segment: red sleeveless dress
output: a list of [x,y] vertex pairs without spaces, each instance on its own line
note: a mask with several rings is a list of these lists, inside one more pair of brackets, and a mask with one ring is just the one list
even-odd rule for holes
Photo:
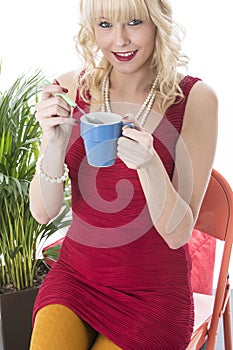
[[[72,205],[73,219],[63,244],[58,262],[52,267],[40,289],[35,303],[33,318],[40,308],[48,304],[59,303],[67,306],[100,333],[104,335],[124,350],[185,350],[189,342],[193,327],[194,315],[191,282],[191,260],[187,244],[175,251],[169,248],[152,224],[142,188],[136,171],[127,168],[119,158],[113,166],[106,168],[95,168],[88,165],[86,160],[83,142],[79,134],[80,129],[78,125],[73,128],[66,159],[70,172],[72,191]],[[175,148],[182,126],[185,108],[189,93],[192,87],[199,79],[187,76],[180,83],[185,98],[169,108],[153,134],[155,148],[159,155],[170,178],[172,178],[174,167]],[[89,107],[80,101],[77,94],[77,103],[87,111]],[[75,110],[74,118],[80,118],[80,114]]]

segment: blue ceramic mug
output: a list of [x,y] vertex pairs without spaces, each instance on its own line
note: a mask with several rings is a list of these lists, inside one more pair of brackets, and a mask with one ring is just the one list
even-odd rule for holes
[[121,136],[122,130],[122,118],[119,114],[104,112],[94,112],[85,115],[81,117],[80,122],[80,132],[83,139],[88,163],[93,166],[98,167],[107,167],[112,166],[115,162],[117,154],[117,139]]

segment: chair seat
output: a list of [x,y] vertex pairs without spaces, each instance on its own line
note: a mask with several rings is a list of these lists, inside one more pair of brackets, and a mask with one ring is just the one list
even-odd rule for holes
[[200,343],[204,343],[205,340],[207,327],[210,321],[212,316],[215,297],[212,295],[210,295],[195,293],[193,294],[194,300],[194,309],[195,315],[194,324],[194,328],[191,340],[189,345],[187,349],[188,350],[196,349],[197,344],[200,342]]

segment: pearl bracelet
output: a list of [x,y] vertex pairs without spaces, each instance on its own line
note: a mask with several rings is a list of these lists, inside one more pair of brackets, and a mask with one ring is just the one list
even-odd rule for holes
[[42,179],[53,184],[59,184],[68,179],[68,175],[69,171],[68,167],[66,163],[64,163],[64,172],[62,176],[57,178],[53,178],[49,176],[45,173],[43,172],[42,167],[42,161],[44,157],[44,154],[40,155],[37,161],[36,166],[36,173],[39,174]]

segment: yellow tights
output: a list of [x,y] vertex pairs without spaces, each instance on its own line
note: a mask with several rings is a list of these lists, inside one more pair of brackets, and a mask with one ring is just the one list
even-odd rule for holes
[[121,349],[104,336],[99,334],[71,310],[63,305],[57,304],[53,304],[44,307],[37,313],[31,339],[30,350],[121,350]]

